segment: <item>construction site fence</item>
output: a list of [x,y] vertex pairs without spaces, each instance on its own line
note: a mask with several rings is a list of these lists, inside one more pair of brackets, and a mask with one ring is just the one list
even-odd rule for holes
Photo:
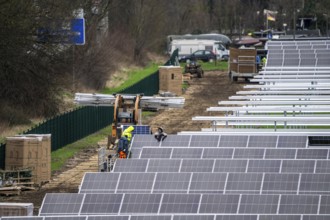
[[[112,123],[113,119],[114,107],[94,106],[87,106],[85,107],[80,107],[76,109],[51,118],[33,127],[22,133],[23,134],[51,134],[51,140],[52,152],[59,149],[78,140],[96,132]],[[158,93],[159,89],[159,72],[157,71],[137,83],[118,92],[119,93],[140,94],[142,93],[147,96],[151,96]],[[0,143],[0,169],[4,169],[5,165],[5,153],[6,143]],[[168,61],[163,65],[175,65],[178,55],[178,50],[175,50]]]

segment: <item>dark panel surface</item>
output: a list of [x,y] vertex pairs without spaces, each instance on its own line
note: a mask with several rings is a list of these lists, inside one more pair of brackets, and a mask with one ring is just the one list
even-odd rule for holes
[[262,178],[262,173],[229,173],[227,182],[226,187],[226,193],[230,193],[228,192],[235,193],[260,193]]
[[41,216],[46,215],[58,215],[69,214],[73,214],[77,215],[79,212],[83,200],[84,194],[58,193],[52,193],[50,194],[46,194],[40,213]]
[[285,193],[289,194],[293,194],[297,193],[298,188],[299,174],[282,174],[271,173],[273,174],[265,173],[264,178],[262,190],[262,194],[285,194]]
[[172,150],[172,148],[161,148],[157,147],[159,148],[142,148],[142,149],[141,153],[140,158],[170,158]]
[[115,161],[114,172],[145,172],[148,162],[148,160],[146,159],[128,159],[130,160],[124,159],[120,159]]
[[249,140],[248,147],[265,148],[275,148],[276,146],[277,140],[277,136],[250,136]]
[[148,192],[150,193],[152,188],[155,177],[155,173],[121,173],[121,174],[117,190],[117,193],[142,192]]
[[120,205],[122,200],[122,194],[86,194],[81,210],[81,214],[91,215],[92,214],[115,214],[119,212]]
[[116,188],[117,183],[119,178],[119,173],[108,173],[102,172],[104,173],[86,173],[83,179],[80,190],[80,193],[97,192],[99,191],[102,192],[114,193]]
[[203,149],[201,148],[175,148],[173,149],[172,158],[201,158],[202,156]]
[[217,147],[218,145],[219,140],[220,136],[218,135],[192,135],[191,141],[190,143],[190,147]]
[[147,170],[147,172],[179,172],[181,161],[180,159],[150,159]]
[[214,164],[214,160],[210,159],[199,160],[189,159],[183,159],[181,167],[180,172],[212,172],[212,171]]
[[282,165],[281,172],[284,173],[313,173],[314,171],[314,167],[315,161],[313,160],[283,160]]
[[160,205],[161,196],[163,195],[159,194],[126,194],[125,193],[124,198],[120,212],[121,214],[124,213],[128,214],[131,213],[157,213]]
[[280,171],[281,161],[279,160],[249,160],[248,164],[248,168],[247,172],[274,172],[278,173]]
[[239,136],[225,135],[221,135],[219,146],[220,147],[246,147],[247,145],[248,136]]
[[242,194],[239,210],[239,213],[248,214],[248,213],[253,214],[276,214],[278,203],[279,195],[246,195]]
[[261,159],[263,158],[265,149],[261,149],[245,148],[236,148],[234,152],[234,158],[237,159],[235,158],[254,159]]
[[227,174],[225,173],[194,173],[191,180],[190,189],[189,193],[221,193],[223,192]]
[[245,172],[246,170],[247,164],[247,160],[241,159],[243,160],[236,159],[238,160],[231,160],[227,159],[229,160],[216,160],[214,168],[214,172]]
[[196,194],[164,194],[160,211],[160,213],[190,213],[192,214],[197,213],[199,204],[200,196],[202,195]]
[[156,193],[170,192],[181,193],[187,193],[190,180],[192,174],[190,173],[157,173],[156,180],[154,186],[153,192]]
[[201,201],[199,213],[236,213],[239,199],[239,195],[228,195],[204,194]]
[[317,214],[318,206],[319,196],[313,195],[283,195],[282,194],[280,203],[279,212],[281,214]]
[[203,157],[204,159],[213,158],[224,158],[228,159],[232,158],[233,153],[234,149],[232,148],[205,148],[203,153]]

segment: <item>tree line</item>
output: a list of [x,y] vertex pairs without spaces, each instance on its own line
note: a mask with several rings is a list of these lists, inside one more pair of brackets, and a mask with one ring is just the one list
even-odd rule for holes
[[[276,21],[269,23],[270,27],[277,30],[283,30],[283,23],[287,24],[286,28],[291,29],[295,27],[294,14],[298,17],[315,17],[315,27],[321,29],[322,33],[326,32],[330,14],[330,5],[328,0],[165,0],[23,0],[0,0],[0,17],[1,21],[0,48],[0,123],[5,122],[11,125],[24,122],[27,117],[49,117],[56,114],[62,110],[63,101],[69,92],[86,90],[93,91],[102,89],[120,64],[131,63],[142,65],[146,62],[146,50],[164,54],[166,47],[166,36],[173,34],[194,34],[215,32],[220,33],[233,37],[253,31],[264,30],[266,21],[263,9],[277,11]],[[83,8],[86,25],[86,43],[82,47],[64,43],[65,33],[58,31],[70,22],[78,8]]]

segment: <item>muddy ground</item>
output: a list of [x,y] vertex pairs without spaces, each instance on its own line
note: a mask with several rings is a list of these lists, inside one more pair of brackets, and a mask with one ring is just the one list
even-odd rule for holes
[[[244,82],[231,82],[226,72],[214,71],[206,72],[205,71],[204,78],[194,78],[189,81],[190,85],[183,95],[185,98],[185,105],[183,109],[175,109],[163,110],[155,115],[143,119],[142,123],[150,125],[153,129],[160,126],[164,128],[166,133],[171,134],[175,134],[181,131],[198,131],[202,128],[210,127],[211,124],[194,121],[191,120],[193,116],[198,116],[221,115],[218,113],[214,113],[206,112],[207,107],[216,106],[219,100],[228,100],[229,96],[234,95],[238,91],[243,89]],[[78,155],[76,156],[78,163],[73,160],[68,164],[65,172],[56,174],[52,179],[51,183],[47,184],[36,191],[25,191],[19,196],[0,196],[0,202],[16,202],[33,203],[35,208],[34,215],[37,215],[43,199],[46,193],[74,193],[78,191],[81,175],[77,175],[87,171],[97,171],[96,160],[84,160]],[[95,151],[89,149],[87,156],[95,156]],[[73,165],[79,164],[80,169],[71,166]],[[82,152],[85,159],[86,157],[86,151]],[[77,176],[77,178],[72,178],[73,176]],[[64,179],[62,182],[58,179]]]

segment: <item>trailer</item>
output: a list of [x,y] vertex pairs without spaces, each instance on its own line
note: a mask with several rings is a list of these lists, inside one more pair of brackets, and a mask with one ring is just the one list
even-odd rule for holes
[[205,50],[212,51],[216,56],[218,61],[219,60],[228,60],[229,58],[229,50],[227,50],[225,46],[221,41],[211,40],[186,39],[179,39],[175,40],[172,40],[169,47],[169,54],[172,54],[177,48],[179,52],[179,59],[185,56],[187,56],[198,50]]
[[238,80],[238,78],[242,78],[246,81],[247,81],[255,76],[261,70],[262,66],[261,59],[266,56],[267,51],[265,50],[258,50],[253,47],[249,47],[245,48],[230,48],[230,56],[228,68],[229,76],[233,82]]

